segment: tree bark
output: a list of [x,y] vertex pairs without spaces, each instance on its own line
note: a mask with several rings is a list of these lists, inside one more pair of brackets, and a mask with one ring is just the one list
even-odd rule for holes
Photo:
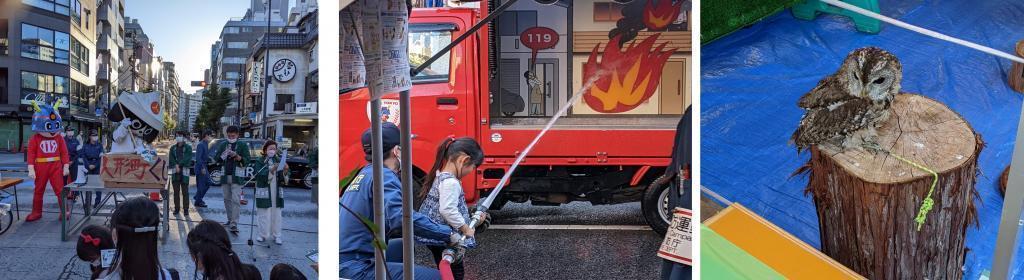
[[[811,148],[812,155],[807,167],[810,175],[806,192],[813,196],[819,220],[822,252],[869,279],[961,279],[966,252],[965,235],[967,225],[978,222],[973,201],[976,194],[975,185],[978,169],[977,160],[984,143],[965,120],[942,104],[921,95],[899,94],[892,105],[892,116],[878,128],[878,144],[891,153],[872,153],[858,147],[841,151],[835,146],[824,144]],[[896,159],[894,154],[936,171],[939,178],[932,197],[935,203],[919,232],[914,219],[933,181],[931,174]]]
[[[1024,93],[1024,64],[1013,62],[1012,67],[1008,75],[1008,81],[1011,88],[1020,93]],[[1015,49],[1017,55],[1023,57],[1024,57],[1024,40],[1017,42]]]

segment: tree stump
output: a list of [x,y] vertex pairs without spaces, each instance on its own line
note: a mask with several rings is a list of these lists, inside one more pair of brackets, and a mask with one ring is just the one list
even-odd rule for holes
[[927,167],[940,175],[932,197],[935,203],[920,231],[916,230],[915,216],[933,181],[933,175],[901,161],[886,153],[871,153],[859,147],[840,152],[834,145],[824,144],[811,148],[812,156],[808,164],[810,175],[806,192],[813,196],[819,220],[822,252],[869,279],[961,279],[965,255],[965,232],[968,225],[977,221],[973,200],[976,194],[977,158],[984,144],[967,122],[941,103],[920,95],[899,94],[892,105],[893,115],[878,130],[878,144],[893,154]]
[[[1012,67],[1008,75],[1008,81],[1011,88],[1020,93],[1024,93],[1024,64],[1023,64],[1014,61]],[[1017,55],[1024,58],[1024,40],[1017,42],[1015,49]]]

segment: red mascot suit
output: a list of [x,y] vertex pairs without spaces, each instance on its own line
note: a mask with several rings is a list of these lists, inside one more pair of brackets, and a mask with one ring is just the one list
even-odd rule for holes
[[64,177],[69,174],[69,154],[63,137],[57,134],[62,130],[62,119],[57,109],[60,102],[52,106],[46,105],[40,106],[33,101],[34,112],[32,122],[32,130],[37,133],[30,138],[27,154],[29,177],[34,179],[34,189],[32,210],[25,220],[30,222],[42,218],[43,196],[47,182],[51,185],[62,211],[61,219],[65,218],[69,215],[63,211],[64,199],[60,194],[65,184]]

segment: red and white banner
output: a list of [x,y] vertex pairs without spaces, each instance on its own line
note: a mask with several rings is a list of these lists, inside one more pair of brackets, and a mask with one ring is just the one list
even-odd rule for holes
[[675,208],[673,212],[673,217],[661,246],[657,254],[660,257],[675,262],[687,265],[692,265],[692,242],[693,238],[692,213],[690,210],[682,208]]

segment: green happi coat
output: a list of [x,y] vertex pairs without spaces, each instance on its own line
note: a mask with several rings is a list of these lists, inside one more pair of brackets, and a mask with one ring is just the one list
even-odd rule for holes
[[169,153],[169,168],[173,170],[177,167],[181,167],[181,172],[176,172],[172,177],[173,182],[188,182],[189,177],[184,174],[189,171],[193,154],[192,151],[191,145],[187,143],[183,143],[180,148],[178,144],[176,144],[171,146]]
[[221,156],[230,144],[227,140],[218,141],[218,145],[214,150],[214,160],[219,163],[224,172],[224,176],[221,177],[221,184],[227,184],[229,176],[226,175],[234,171],[234,184],[240,184],[245,183],[248,179],[245,173],[245,171],[247,164],[250,160],[249,147],[245,142],[239,141],[235,143],[234,151],[241,157],[241,161],[236,161],[235,163],[239,170],[227,170],[227,162],[234,160],[233,158],[222,159]]
[[[283,208],[284,199],[283,198],[283,188],[285,180],[285,170],[277,170],[276,172],[271,172],[271,169],[276,168],[280,162],[282,156],[276,155],[268,161],[266,156],[262,157],[259,161],[252,163],[253,170],[258,171],[256,175],[255,195],[256,207],[261,208],[270,208],[272,192],[276,198],[276,202],[273,206],[279,208]],[[272,179],[276,179],[276,182],[272,182],[277,186],[271,187]],[[274,173],[272,178],[271,173]]]

